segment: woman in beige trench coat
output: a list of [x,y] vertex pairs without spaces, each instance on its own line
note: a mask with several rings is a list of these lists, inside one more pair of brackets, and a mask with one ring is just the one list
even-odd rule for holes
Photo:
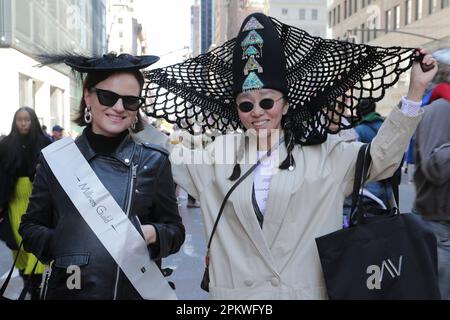
[[[286,61],[289,37],[283,37],[283,32],[297,33],[303,37],[303,44],[310,40],[316,45],[311,47],[309,62],[318,66],[330,57],[342,55],[338,48],[344,44],[348,51],[353,50],[352,62],[384,68],[388,58],[370,61],[357,58],[358,49],[372,50],[372,47],[347,44],[311,37],[298,29],[284,25],[262,14],[253,14],[245,19],[237,38],[210,53],[174,66],[152,71],[147,74],[150,83],[185,100],[184,108],[199,112],[191,105],[201,108],[205,126],[223,129],[224,125],[242,127],[245,132],[218,136],[206,149],[192,151],[177,145],[171,151],[174,181],[200,201],[205,224],[206,238],[210,235],[224,197],[236,181],[262,156],[261,165],[234,190],[226,204],[211,245],[209,256],[210,296],[215,299],[323,299],[327,297],[315,238],[342,228],[342,206],[344,199],[351,191],[353,184],[354,168],[360,143],[346,143],[337,136],[328,134],[340,127],[342,117],[355,116],[357,106],[356,86],[341,85],[352,77],[352,69],[337,76],[341,82],[335,81],[326,86],[328,78],[323,77],[323,87],[315,87],[311,79],[301,87],[303,74],[296,81],[292,60],[296,53],[291,51]],[[404,151],[420,119],[419,103],[426,86],[436,71],[423,72],[418,63],[412,63],[415,52],[410,51],[412,68],[410,88],[406,97],[392,110],[371,146],[372,163],[369,180],[389,178],[399,166]],[[298,119],[303,106],[307,109],[309,104],[296,100],[306,87],[312,88],[315,104],[323,107],[315,109],[316,117]],[[147,96],[155,101],[152,116],[161,116],[157,108],[171,99],[160,91],[155,94],[155,86],[148,86]],[[314,50],[319,50],[320,45],[332,45],[318,62],[314,60]],[[222,67],[230,71],[232,85],[220,83],[225,73],[220,71]],[[431,65],[436,62],[423,50],[423,64]],[[346,114],[330,108],[331,102],[345,106]],[[389,61],[404,54],[391,47]],[[225,67],[215,62],[222,52],[229,52],[223,62]],[[364,93],[380,100],[379,94],[369,88]],[[214,109],[214,104],[228,109],[230,116]],[[376,72],[369,68],[364,77],[377,78]],[[199,75],[193,67],[209,69]],[[339,65],[328,64],[328,72],[335,70]],[[215,121],[219,113],[227,122]],[[394,66],[399,73],[405,70],[399,64]],[[170,85],[170,76],[179,79]],[[230,98],[220,96],[225,90]],[[182,73],[183,67],[193,73]],[[382,83],[393,81],[381,78]],[[215,100],[211,100],[215,93],[219,97]],[[201,81],[210,85],[201,87]],[[272,152],[265,158],[268,148]],[[231,50],[233,57],[229,65]],[[180,79],[184,90],[179,87]]]

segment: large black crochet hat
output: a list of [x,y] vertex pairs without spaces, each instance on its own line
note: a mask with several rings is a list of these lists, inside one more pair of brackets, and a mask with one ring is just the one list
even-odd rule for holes
[[[286,116],[295,135],[295,143],[308,145],[322,143],[328,134],[350,127],[360,119],[357,111],[361,98],[370,98],[375,102],[383,98],[387,89],[397,82],[401,73],[409,69],[416,57],[415,49],[396,47],[384,48],[325,39],[311,36],[303,30],[284,24],[273,18],[258,14],[251,14],[244,22],[238,37],[207,53],[174,65],[149,71],[144,73],[148,81],[145,88],[147,104],[145,110],[150,117],[163,118],[192,132],[195,124],[199,125],[204,129],[216,129],[222,131],[243,129],[234,99],[249,75],[244,74],[238,79],[233,76],[239,72],[244,72],[250,56],[255,57],[248,68],[248,74],[252,71],[257,75],[263,87],[272,81],[266,75],[274,74],[280,62],[285,63],[285,68],[281,68],[278,77],[283,79],[285,71],[288,90],[289,111]],[[278,37],[262,37],[272,29],[276,30]],[[248,43],[242,42],[252,31],[256,31]],[[284,57],[277,55],[276,46],[280,46]],[[265,54],[268,47],[273,49],[271,53]],[[270,69],[271,60],[276,68]],[[283,84],[277,90],[284,91]],[[253,89],[251,84],[245,89]],[[258,89],[258,80],[254,83]],[[342,118],[349,120],[343,123]],[[249,45],[253,41],[255,46]]]

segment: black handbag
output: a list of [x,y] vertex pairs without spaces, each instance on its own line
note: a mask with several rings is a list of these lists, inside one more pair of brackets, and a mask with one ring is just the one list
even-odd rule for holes
[[399,214],[397,209],[385,210],[384,214],[373,214],[365,210],[362,204],[360,191],[366,181],[368,169],[371,161],[369,144],[362,146],[359,152],[355,172],[355,180],[352,199],[352,208],[349,227],[317,238],[316,241],[328,295],[329,299],[440,299],[437,271],[437,245],[435,235],[422,225],[419,218],[412,214]]
[[9,218],[9,212],[6,210],[2,212],[2,215],[3,219],[0,223],[0,241],[3,241],[9,249],[16,251],[19,249],[12,230]]

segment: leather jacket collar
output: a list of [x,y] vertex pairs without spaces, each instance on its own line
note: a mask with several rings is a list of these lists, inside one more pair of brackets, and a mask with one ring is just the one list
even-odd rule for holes
[[[119,161],[126,166],[130,166],[132,161],[132,157],[134,153],[135,145],[130,136],[128,134],[123,140],[114,152],[110,156],[115,159]],[[77,138],[75,142],[81,152],[88,162],[96,156],[98,155],[93,149],[90,145],[86,136],[85,131],[81,136]]]

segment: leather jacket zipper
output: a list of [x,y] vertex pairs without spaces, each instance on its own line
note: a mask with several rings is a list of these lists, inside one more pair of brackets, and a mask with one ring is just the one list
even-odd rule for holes
[[[133,197],[135,184],[134,183],[137,176],[137,169],[138,165],[131,164],[131,169],[132,171],[130,185],[128,196],[128,200],[126,212],[127,217],[129,217],[130,212],[132,204]],[[120,269],[119,265],[117,265],[116,276],[114,291],[114,295],[113,300],[116,300],[117,298],[118,285],[119,281]]]

